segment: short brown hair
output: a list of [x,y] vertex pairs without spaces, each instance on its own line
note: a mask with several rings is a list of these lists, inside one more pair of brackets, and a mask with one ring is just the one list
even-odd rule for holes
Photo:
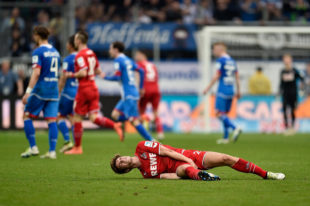
[[223,48],[227,48],[227,45],[223,42],[216,42],[212,45],[215,46],[219,45],[225,47]]
[[82,30],[79,31],[75,34],[79,35],[76,37],[79,38],[83,44],[87,44],[88,40],[88,33],[86,31]]
[[68,42],[71,47],[75,50],[77,50],[76,46],[75,48],[74,39],[74,35],[72,35],[68,38]]
[[116,167],[116,163],[117,159],[121,157],[119,154],[116,154],[112,159],[110,163],[110,165],[112,169],[115,173],[120,174],[128,173],[130,171],[132,170],[130,168],[126,169],[118,169],[120,168]]
[[36,26],[35,28],[34,26],[33,33],[34,34],[40,36],[41,39],[46,40],[47,40],[50,33],[48,29],[46,27],[42,26]]
[[118,49],[119,52],[123,52],[125,49],[125,47],[123,43],[119,41],[116,41],[112,43],[112,47]]

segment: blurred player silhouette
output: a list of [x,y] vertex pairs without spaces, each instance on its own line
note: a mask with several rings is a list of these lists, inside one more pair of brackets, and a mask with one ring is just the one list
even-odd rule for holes
[[139,118],[138,106],[139,94],[136,84],[134,73],[135,71],[139,72],[140,77],[139,88],[140,90],[143,89],[144,79],[144,73],[142,69],[138,68],[134,61],[128,57],[123,53],[125,48],[124,44],[121,42],[113,42],[110,46],[109,53],[112,58],[114,58],[114,67],[115,71],[114,75],[110,76],[106,76],[103,73],[102,77],[106,80],[111,81],[116,81],[121,83],[122,87],[122,99],[118,102],[116,106],[112,112],[112,118],[117,121],[123,122],[129,120],[143,138],[147,140],[153,140],[152,136],[151,136],[143,126]]
[[66,123],[66,117],[70,121],[73,135],[73,104],[77,91],[78,83],[75,78],[69,78],[68,80],[65,74],[67,72],[74,72],[74,62],[77,51],[74,45],[74,34],[68,40],[66,46],[69,55],[63,59],[62,70],[63,75],[61,75],[59,82],[59,87],[60,99],[59,103],[58,128],[61,132],[65,141],[63,146],[60,150],[60,152],[64,152],[71,149],[74,146],[71,140],[70,142],[69,130]]
[[215,107],[217,116],[222,122],[224,130],[224,134],[222,139],[217,140],[217,144],[225,144],[229,143],[229,129],[233,129],[233,138],[232,136],[233,141],[237,141],[238,138],[242,131],[240,127],[238,127],[228,118],[227,113],[230,111],[232,102],[234,95],[234,84],[236,81],[236,97],[240,99],[240,82],[237,69],[236,63],[234,59],[230,57],[227,53],[227,48],[225,44],[221,42],[213,44],[213,55],[218,58],[216,61],[216,67],[217,71],[209,84],[203,92],[205,94],[207,94],[215,83],[219,81],[218,89],[216,94],[216,98]]
[[[283,57],[283,61],[285,68],[281,71],[280,78],[280,93],[282,97],[283,112],[284,118],[285,127],[286,131],[285,130],[285,135],[293,135],[295,132],[294,128],[295,122],[295,111],[297,106],[298,98],[298,82],[299,80],[303,81],[303,77],[300,74],[297,69],[293,67],[293,60],[291,55],[287,54],[286,53]],[[290,114],[290,123],[289,125],[289,121],[288,114]]]
[[23,115],[24,123],[24,130],[30,146],[21,156],[25,158],[32,156],[38,155],[39,153],[35,138],[35,129],[31,118],[35,118],[39,116],[40,112],[43,111],[44,117],[47,121],[48,125],[49,147],[49,151],[40,158],[45,158],[56,159],[56,152],[55,152],[58,134],[58,130],[56,120],[57,118],[59,98],[58,87],[58,75],[60,63],[60,56],[58,51],[51,45],[47,41],[49,34],[48,28],[41,26],[36,26],[33,31],[33,38],[38,47],[32,52],[32,73],[28,87],[24,95],[22,100],[25,105],[24,116]]
[[116,131],[119,136],[121,141],[123,140],[123,136],[121,126],[121,124],[115,123],[108,118],[99,116],[98,114],[100,110],[99,101],[99,92],[95,82],[95,75],[99,75],[101,71],[98,60],[94,52],[87,47],[88,35],[85,31],[78,31],[75,35],[74,43],[78,50],[78,52],[75,58],[75,72],[66,72],[66,78],[77,78],[79,82],[77,94],[75,98],[74,107],[74,115],[73,119],[74,123],[74,132],[75,146],[70,150],[65,152],[65,154],[82,154],[83,152],[81,144],[83,132],[82,122],[83,118],[87,115],[92,122],[101,127],[112,128]]
[[112,169],[115,173],[122,174],[130,172],[133,168],[138,168],[144,178],[176,179],[187,178],[195,180],[213,181],[221,179],[219,177],[211,173],[204,171],[215,167],[226,166],[230,167],[240,172],[255,174],[265,179],[283,180],[286,176],[282,173],[278,173],[268,172],[253,163],[240,158],[221,153],[208,151],[190,150],[179,148],[175,148],[168,145],[163,145],[155,141],[140,141],[137,146],[134,157],[116,155],[113,157],[110,164]]
[[150,103],[152,106],[156,128],[157,136],[158,139],[162,139],[164,138],[163,127],[160,118],[158,114],[158,108],[160,101],[161,96],[158,83],[158,72],[156,66],[152,63],[147,60],[147,56],[146,55],[143,51],[139,50],[135,52],[135,60],[137,64],[138,67],[143,69],[144,71],[144,84],[143,91],[140,98],[139,103],[139,112],[142,118],[143,118],[144,115],[146,110],[147,105]]

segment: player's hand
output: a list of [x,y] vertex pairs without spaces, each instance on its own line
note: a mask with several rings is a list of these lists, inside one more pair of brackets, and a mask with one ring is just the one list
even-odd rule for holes
[[27,100],[28,100],[30,94],[28,93],[24,94],[24,95],[22,99],[22,102],[25,106],[27,104]]
[[101,72],[99,76],[103,79],[105,78],[106,74],[105,72]]
[[205,95],[209,92],[208,91],[206,88],[203,92],[203,95]]
[[72,78],[73,73],[71,72],[66,72],[65,75],[66,78]]
[[189,159],[188,163],[193,167],[196,169],[198,169],[198,167],[194,162],[192,159]]
[[236,94],[236,98],[239,99],[241,98],[241,96],[240,92],[237,92]]
[[144,88],[139,90],[140,97],[143,97],[145,93],[145,89]]

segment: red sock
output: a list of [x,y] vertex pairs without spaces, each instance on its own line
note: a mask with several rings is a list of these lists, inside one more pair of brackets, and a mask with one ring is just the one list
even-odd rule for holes
[[157,116],[155,120],[156,128],[157,133],[163,133],[163,129],[160,118],[158,117]]
[[101,127],[110,128],[114,128],[114,122],[108,118],[104,117],[97,117],[94,122],[95,124]]
[[241,172],[248,173],[252,173],[261,176],[262,178],[266,178],[267,172],[258,166],[252,163],[247,161],[240,158],[239,158],[238,162],[237,162],[231,167],[234,169]]
[[77,147],[81,146],[81,142],[83,133],[83,129],[82,124],[81,122],[77,122],[75,123],[74,124],[74,130],[73,128],[74,133],[75,145]]
[[185,170],[186,175],[191,179],[196,180],[200,180],[199,175],[198,177],[198,173],[201,171],[198,169],[194,169],[196,168],[189,166],[191,167],[187,167]]

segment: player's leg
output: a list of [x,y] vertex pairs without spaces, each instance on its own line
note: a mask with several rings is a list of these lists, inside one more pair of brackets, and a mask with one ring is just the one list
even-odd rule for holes
[[287,115],[288,109],[288,104],[287,99],[284,95],[282,98],[283,117],[284,119],[284,124],[286,131],[288,128],[288,119]]
[[66,144],[70,142],[69,130],[65,120],[68,115],[72,114],[73,101],[71,100],[70,100],[64,96],[61,96],[59,103],[59,108],[58,110],[59,114],[57,120],[58,128],[60,131],[64,139],[65,143]]
[[128,116],[126,116],[126,115],[123,111],[126,104],[125,100],[120,100],[117,104],[113,110],[111,115],[114,120],[120,122],[124,122],[128,120]]
[[221,179],[217,176],[211,173],[209,173],[205,171],[198,169],[195,168],[188,164],[183,164],[178,167],[176,171],[177,176],[181,177],[182,178],[189,178],[195,180],[213,181],[219,180]]
[[92,122],[101,127],[106,128],[110,128],[115,130],[118,135],[120,139],[120,141],[124,141],[124,137],[123,132],[121,127],[121,123],[116,123],[110,119],[106,117],[102,116],[99,116],[98,113],[91,113],[89,117]]
[[155,93],[151,100],[151,102],[153,110],[155,121],[157,135],[158,139],[164,139],[164,132],[160,117],[159,118],[158,109],[160,101],[160,95],[158,92],[156,95]]
[[295,129],[295,113],[297,105],[297,98],[295,95],[291,100],[290,104],[291,110],[291,134],[294,134],[295,132],[294,127]]
[[141,121],[142,121],[145,128],[148,129],[149,129],[150,118],[145,114],[146,109],[148,102],[148,95],[146,92],[143,97],[139,99],[138,106],[140,117]]
[[211,169],[215,167],[226,166],[230,167],[238,171],[246,173],[252,173],[257,175],[265,179],[284,179],[285,175],[281,173],[276,173],[268,172],[264,170],[258,166],[253,163],[240,158],[225,154],[216,152],[206,152],[203,159],[203,166],[207,169]]
[[58,136],[58,129],[56,119],[57,121],[57,115],[58,111],[59,103],[58,101],[45,101],[45,104],[43,109],[44,117],[47,121],[48,125],[48,129],[49,147],[49,151],[42,155],[41,158],[56,159],[56,148]]
[[146,140],[153,141],[153,138],[149,133],[143,126],[139,118],[138,108],[137,101],[135,100],[130,99],[126,100],[124,105],[123,108],[123,112],[126,116],[130,117],[129,120],[131,123],[136,129],[141,136]]
[[85,97],[84,93],[78,93],[76,96],[73,106],[74,113],[73,120],[73,131],[74,143],[74,147],[70,150],[63,153],[66,154],[82,154],[83,152],[81,145],[82,141],[83,131],[82,122],[83,118],[88,112],[88,107],[87,94]]
[[38,116],[43,107],[43,102],[35,96],[31,95],[28,99],[28,101],[26,105],[25,104],[25,109],[23,117],[24,123],[24,131],[27,139],[29,143],[30,147],[26,149],[26,151],[21,154],[21,157],[26,158],[32,156],[38,155],[40,153],[36,144],[35,133],[35,129],[31,118],[34,118]]

